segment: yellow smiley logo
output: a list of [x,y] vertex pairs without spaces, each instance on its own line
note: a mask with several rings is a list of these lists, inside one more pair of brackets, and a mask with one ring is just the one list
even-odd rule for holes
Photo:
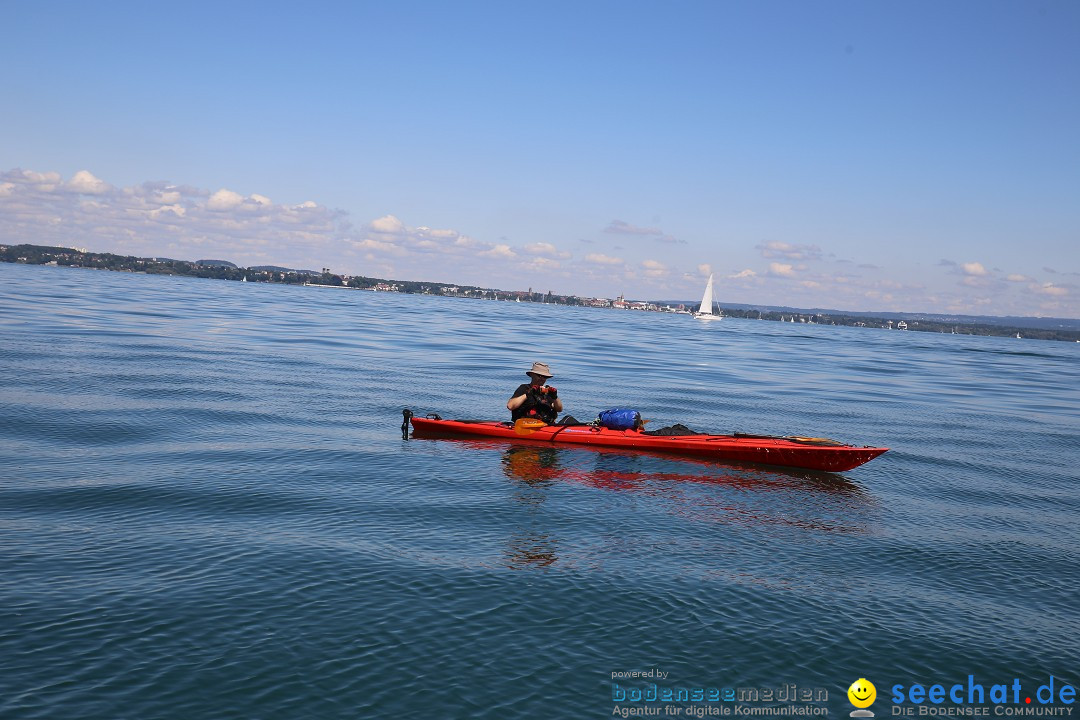
[[864,678],[861,678],[852,683],[848,690],[848,697],[850,702],[857,708],[867,708],[876,700],[876,688],[872,683]]

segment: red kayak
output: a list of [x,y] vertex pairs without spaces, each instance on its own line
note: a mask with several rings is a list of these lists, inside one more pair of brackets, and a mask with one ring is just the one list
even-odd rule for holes
[[745,435],[717,435],[699,434],[668,436],[650,435],[636,430],[615,430],[589,425],[556,425],[517,427],[512,422],[461,420],[447,420],[412,416],[413,436],[438,437],[486,437],[603,447],[615,447],[666,453],[684,454],[718,460],[754,463],[832,472],[847,471],[859,466],[886,452],[888,448],[857,447],[821,438],[783,437]]

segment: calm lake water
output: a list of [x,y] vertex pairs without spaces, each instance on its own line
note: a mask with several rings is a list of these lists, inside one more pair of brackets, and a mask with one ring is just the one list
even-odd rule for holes
[[[1031,694],[1053,674],[1057,683],[1079,681],[1080,344],[725,319],[709,325],[680,316],[137,275],[0,264],[0,718],[605,718],[624,706],[613,699],[625,688],[806,688],[827,690],[830,716],[848,717],[847,687],[862,676],[877,684],[877,717],[888,716],[893,684],[1020,681]],[[401,408],[448,417],[504,418],[507,398],[536,358],[550,363],[567,412],[584,420],[611,406],[634,406],[659,425],[678,421],[700,430],[816,435],[893,448],[881,458],[840,476],[590,450],[400,438]],[[654,669],[665,679],[613,679],[612,674]]]

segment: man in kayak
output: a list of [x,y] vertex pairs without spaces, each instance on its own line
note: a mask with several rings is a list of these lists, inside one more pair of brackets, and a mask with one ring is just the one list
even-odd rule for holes
[[532,381],[528,384],[522,384],[514,392],[506,407],[511,411],[513,420],[524,418],[536,418],[550,424],[554,423],[558,413],[562,411],[563,405],[557,394],[557,388],[545,384],[553,376],[548,365],[541,362],[534,362],[530,370],[526,372]]

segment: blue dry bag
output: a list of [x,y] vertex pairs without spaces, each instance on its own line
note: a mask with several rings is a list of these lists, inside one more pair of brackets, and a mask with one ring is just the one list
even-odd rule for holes
[[641,417],[639,412],[635,410],[623,408],[615,408],[600,413],[598,417],[599,424],[603,427],[615,430],[626,430],[638,428],[642,426]]

